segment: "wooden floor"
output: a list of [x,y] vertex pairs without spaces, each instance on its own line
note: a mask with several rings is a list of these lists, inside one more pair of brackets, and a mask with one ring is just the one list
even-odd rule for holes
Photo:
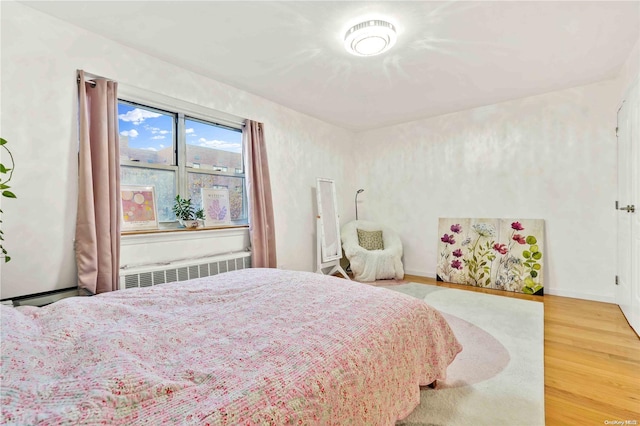
[[640,425],[640,340],[628,323],[617,305],[548,295],[541,297],[494,290],[482,289],[467,286],[437,282],[433,279],[407,275],[404,280],[537,301],[544,303],[545,415],[547,425],[606,425],[620,420],[622,425]]

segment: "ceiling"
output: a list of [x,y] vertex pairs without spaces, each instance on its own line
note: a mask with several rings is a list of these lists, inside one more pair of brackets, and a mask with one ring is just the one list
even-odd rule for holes
[[[640,36],[640,1],[473,2],[393,1],[384,2],[272,1],[193,1],[26,1],[24,4],[136,49],[325,121],[353,130],[365,130],[591,83],[616,76]],[[391,51],[372,57],[350,56],[343,47],[343,37],[347,28],[363,18],[385,17],[398,27],[398,41]]]

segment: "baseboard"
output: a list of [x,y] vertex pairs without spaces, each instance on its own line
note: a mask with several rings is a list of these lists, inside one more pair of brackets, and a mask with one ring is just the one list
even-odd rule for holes
[[[577,292],[569,290],[556,290],[545,287],[544,292],[546,294],[563,297],[585,300],[616,304],[615,296],[606,296],[587,293]],[[437,273],[423,270],[406,269],[404,274],[435,279]]]
[[550,289],[546,287],[544,288],[545,295],[550,295],[571,298],[607,303],[616,304],[615,296],[608,296],[598,295],[587,293],[578,292],[567,290],[562,290]]
[[405,269],[404,272],[408,275],[414,275],[416,276],[435,279],[436,277],[436,273],[431,271],[418,270],[410,269]]
[[7,305],[20,306],[38,306],[38,307],[50,304],[68,297],[74,297],[78,296],[78,288],[70,288],[68,289],[57,290],[48,292],[22,296],[10,299],[3,300],[2,303]]

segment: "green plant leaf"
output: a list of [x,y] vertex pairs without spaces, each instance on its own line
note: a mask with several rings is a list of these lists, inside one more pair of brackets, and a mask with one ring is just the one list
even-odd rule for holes
[[[6,184],[11,178],[11,173],[8,178],[0,183],[0,191],[2,191],[2,196],[9,198],[16,198],[16,195],[12,192],[8,190],[11,187]],[[0,146],[4,146],[4,148],[8,153],[11,158],[13,166],[13,157],[9,149],[5,146],[8,142],[4,138],[0,138]],[[2,252],[2,256],[5,258],[5,263],[10,261],[11,257],[7,255],[8,253],[2,244],[0,244],[0,248]],[[0,173],[5,174],[12,170],[12,169],[5,166],[4,164],[0,163]],[[0,241],[4,241],[4,233],[0,228]],[[1,209],[0,208],[0,213],[3,213]],[[0,223],[2,223],[1,219]]]
[[541,269],[541,265],[536,263],[536,264],[533,265],[533,269],[535,270],[539,270]]
[[532,257],[537,260],[541,259],[542,257],[542,253],[538,252],[534,253],[533,253]]
[[522,292],[526,294],[534,294],[534,291],[530,288],[525,286],[525,287],[522,288]]
[[535,270],[531,270],[530,273],[530,274],[532,278],[536,278],[538,275],[538,274]]
[[532,287],[536,284],[535,283],[531,277],[527,277],[524,279],[525,285]]
[[191,220],[195,218],[194,215],[195,215],[194,208],[192,205],[191,199],[184,199],[179,196],[181,195],[176,195],[175,201],[172,210],[178,219],[187,220]]
[[531,245],[530,250],[533,254],[534,253],[539,251],[539,246],[537,245]]
[[523,253],[522,254],[525,259],[529,259],[531,257],[531,253],[528,251],[523,251]]
[[530,235],[531,236],[527,236],[525,241],[526,241],[527,244],[532,245],[537,243],[537,239],[534,236]]

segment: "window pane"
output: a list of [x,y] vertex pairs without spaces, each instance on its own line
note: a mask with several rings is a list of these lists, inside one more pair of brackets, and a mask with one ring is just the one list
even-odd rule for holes
[[239,130],[229,129],[192,119],[185,119],[186,145],[186,163],[187,167],[198,167],[202,169],[206,169],[225,172],[230,171],[234,171],[237,173],[243,173],[242,148],[242,132]]
[[244,207],[244,178],[221,176],[197,173],[188,173],[188,195],[192,200],[193,204],[197,206],[197,210],[202,207],[201,188],[227,188],[229,191],[230,217],[232,221],[242,221],[246,224],[246,211]]
[[121,166],[121,185],[154,185],[156,194],[158,214],[159,221],[173,221],[175,218],[172,208],[176,194],[175,173],[170,171]]
[[175,116],[159,110],[139,106],[119,101],[118,107],[120,149],[120,160],[128,160],[137,162],[170,165],[175,165],[175,128]]

